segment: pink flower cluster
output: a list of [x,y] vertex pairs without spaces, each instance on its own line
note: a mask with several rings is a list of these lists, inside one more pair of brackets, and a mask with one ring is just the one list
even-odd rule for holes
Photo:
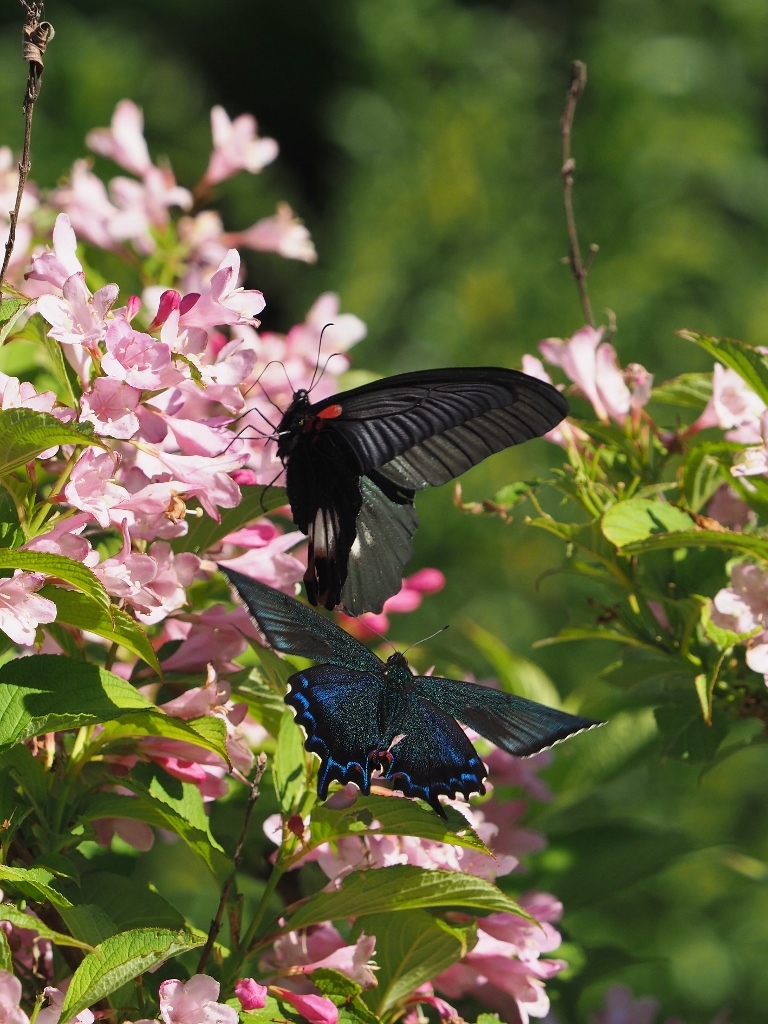
[[[563,961],[540,956],[558,948],[562,939],[552,924],[563,911],[557,899],[545,893],[529,893],[518,900],[535,921],[502,912],[478,921],[479,937],[476,946],[463,960],[434,978],[434,987],[452,999],[471,994],[508,1017],[511,999],[521,1022],[547,1015],[550,1006],[543,983],[567,966]],[[497,800],[493,797],[474,807],[455,800],[453,804],[492,852],[491,856],[474,850],[413,837],[372,833],[343,837],[332,844],[325,843],[308,852],[296,866],[314,860],[329,879],[328,889],[338,888],[350,872],[399,864],[468,873],[490,880],[521,868],[519,858],[544,847],[544,836],[516,824],[526,808],[525,800]],[[331,925],[288,935],[275,943],[275,951],[261,961],[262,970],[282,970],[298,974],[322,966],[334,966],[367,988],[368,970],[363,961],[373,954],[373,943],[362,935],[355,946],[346,946]],[[497,749],[487,758],[496,785],[517,786],[539,799],[551,799],[551,794],[535,772],[550,762],[549,753],[522,760]],[[414,994],[413,1001],[429,1003],[445,1018],[458,1017],[452,1006],[434,995],[431,988]],[[357,788],[351,784],[331,797],[331,806],[351,806],[357,798]],[[265,821],[264,831],[277,845],[281,842],[283,822],[277,814]],[[306,824],[299,819],[287,823],[290,831],[302,835]],[[400,800],[400,794],[376,787],[376,792]],[[308,991],[306,979],[301,979],[304,991]],[[323,960],[330,952],[334,962]]]
[[[629,364],[623,371],[619,366],[617,354],[612,344],[601,340],[605,330],[584,326],[569,339],[549,338],[539,343],[540,353],[549,364],[559,367],[573,384],[578,393],[589,400],[598,419],[605,424],[612,420],[622,425],[629,414],[636,416],[649,401],[654,376],[638,363]],[[582,429],[565,421],[544,436],[564,448],[582,442],[587,438]],[[541,380],[553,383],[539,358],[526,354],[523,358],[523,371]]]

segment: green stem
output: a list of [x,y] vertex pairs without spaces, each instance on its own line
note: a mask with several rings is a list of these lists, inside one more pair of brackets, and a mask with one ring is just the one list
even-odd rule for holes
[[44,522],[53,503],[51,499],[58,495],[69,477],[80,453],[80,448],[76,447],[70,458],[67,462],[62,472],[53,485],[47,499],[42,502],[36,515],[32,516],[29,523],[28,531],[31,537],[35,537],[39,529]]
[[250,948],[254,943],[266,917],[271,899],[284,872],[284,858],[280,852],[253,918],[237,950],[226,963],[226,969],[224,974],[223,985],[225,991],[230,987],[240,969],[250,953]]

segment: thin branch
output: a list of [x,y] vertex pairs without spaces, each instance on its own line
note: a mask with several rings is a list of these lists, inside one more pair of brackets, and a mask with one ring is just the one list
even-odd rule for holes
[[53,26],[48,22],[43,20],[44,8],[43,0],[19,0],[26,12],[26,18],[23,30],[23,60],[29,64],[27,85],[23,105],[25,120],[24,142],[19,167],[19,176],[15,206],[9,213],[10,220],[8,237],[5,247],[5,254],[0,275],[0,299],[2,299],[2,287],[14,248],[18,220],[25,186],[31,165],[30,149],[32,120],[35,102],[39,96],[44,65],[42,58],[48,43],[54,36]]
[[243,855],[246,837],[252,813],[259,796],[259,788],[267,763],[266,755],[262,752],[258,757],[254,776],[247,804],[242,827],[233,860],[233,869],[223,888],[220,900],[215,917],[211,923],[206,943],[202,951],[196,973],[202,974],[212,951],[216,939],[220,930],[223,917],[233,883]]
[[590,247],[590,254],[585,265],[582,261],[573,206],[573,188],[576,164],[571,154],[571,141],[573,124],[577,103],[585,88],[587,79],[586,65],[580,61],[574,61],[571,66],[571,76],[564,109],[560,121],[563,161],[560,174],[563,185],[563,193],[567,230],[569,242],[569,255],[567,261],[571,268],[586,321],[589,326],[595,327],[594,319],[586,285],[586,279],[597,249],[594,245]]

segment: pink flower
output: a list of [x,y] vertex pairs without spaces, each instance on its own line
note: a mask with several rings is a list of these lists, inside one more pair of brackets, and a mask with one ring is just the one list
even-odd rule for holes
[[[744,477],[768,474],[768,409],[761,414],[759,422],[759,430],[762,441],[760,446],[747,448],[735,457],[734,464],[731,468],[731,474],[735,477]],[[742,428],[743,431],[752,428]]]
[[[66,983],[62,983],[61,988],[48,987],[44,988],[44,994],[48,999],[48,1005],[39,1011],[37,1018],[37,1024],[58,1024],[66,990],[69,984],[69,979]],[[95,1017],[90,1009],[85,1009],[63,1024],[94,1024]]]
[[155,564],[155,571],[153,576],[139,591],[128,598],[129,603],[136,609],[136,617],[145,624],[155,624],[183,606],[186,602],[186,589],[190,586],[201,562],[197,556],[186,552],[174,555],[170,545],[164,541],[155,541],[148,550],[148,556]]
[[[553,338],[547,339],[539,344],[539,349],[546,360],[554,365],[560,366],[592,404],[596,414],[601,421],[608,422],[609,417],[622,424],[632,405],[632,396],[619,367],[615,350],[611,344],[601,342],[603,329],[597,330],[587,326],[579,330],[568,340]],[[632,375],[639,377],[636,369]],[[643,397],[640,391],[638,398]]]
[[33,256],[31,260],[31,270],[24,276],[29,280],[34,280],[44,282],[57,289],[62,289],[68,278],[77,273],[82,273],[83,268],[76,254],[77,240],[69,218],[65,213],[58,214],[53,231],[53,252],[49,249],[40,254]]
[[229,664],[248,647],[244,634],[250,627],[251,635],[256,636],[256,632],[243,608],[233,612],[222,605],[214,605],[198,615],[190,617],[193,621],[181,623],[177,620],[170,620],[164,628],[164,640],[183,639],[181,646],[163,662],[163,670],[177,672],[192,672],[205,670],[208,663],[224,666]]
[[538,777],[537,772],[547,767],[552,761],[551,751],[545,751],[531,757],[523,758],[516,757],[496,747],[483,759],[487,766],[494,786],[516,786],[521,788],[536,800],[547,802],[553,800],[553,794],[545,782]]
[[719,487],[706,507],[705,512],[707,516],[736,531],[741,531],[748,523],[756,521],[756,517],[752,509],[728,485],[724,484]]
[[66,211],[73,228],[81,237],[95,245],[106,250],[114,249],[117,241],[110,229],[115,218],[121,212],[110,201],[105,184],[91,172],[88,160],[77,160],[73,166],[69,183],[54,191],[50,199],[54,205]]
[[165,1024],[238,1024],[238,1013],[234,1008],[217,1002],[221,985],[211,977],[197,974],[184,983],[178,980],[167,980],[161,983],[159,990],[160,1004],[160,1016]]
[[111,452],[98,453],[94,447],[88,447],[83,452],[74,467],[64,491],[67,502],[82,511],[90,513],[104,529],[110,525],[110,511],[128,496],[128,490],[114,482],[115,466],[114,456]]
[[112,119],[110,128],[95,128],[86,135],[86,143],[93,151],[112,160],[119,165],[138,176],[143,176],[152,166],[146,142],[143,135],[143,116],[141,111],[132,101],[125,99],[117,104]]
[[274,139],[258,137],[256,120],[249,114],[242,114],[231,121],[223,108],[215,105],[211,112],[211,124],[214,147],[203,181],[210,187],[230,177],[241,170],[257,173],[274,160],[278,153],[278,145]]
[[652,1024],[659,1006],[655,999],[648,997],[636,1000],[628,987],[618,984],[610,987],[606,993],[602,1010],[591,1016],[592,1024]]
[[185,327],[198,327],[207,329],[230,324],[251,324],[258,326],[255,316],[265,308],[265,301],[261,292],[238,287],[240,268],[240,256],[236,249],[230,249],[213,276],[207,289],[200,296],[188,295],[182,300],[180,326]]
[[149,255],[157,245],[151,229],[164,229],[170,221],[168,210],[172,205],[187,210],[192,204],[192,197],[188,190],[178,186],[170,166],[152,167],[145,173],[141,182],[123,177],[114,178],[110,183],[110,193],[118,211],[109,223],[110,234],[118,241],[130,240],[141,253]]
[[375,987],[376,979],[369,965],[375,949],[376,937],[362,934],[354,945],[346,944],[334,926],[328,922],[305,930],[291,932],[277,939],[270,953],[263,957],[260,964],[262,970],[285,975],[309,974],[318,968],[327,968],[339,971],[366,989]]
[[[462,1020],[457,1009],[450,1004],[435,995],[431,984],[425,983],[413,991],[406,1001],[406,1006],[410,1005],[417,1007],[419,1003],[424,1003],[434,1008],[438,1013],[441,1020],[458,1022]],[[423,1015],[419,1014],[413,1008],[403,1019],[406,1024],[418,1024]]]
[[219,559],[221,564],[255,578],[291,595],[295,594],[295,585],[301,578],[305,570],[305,564],[297,558],[287,553],[289,549],[304,541],[304,535],[297,531],[282,534],[270,520],[261,520],[252,526],[225,537],[224,544],[235,544],[246,547],[246,552],[237,556]]
[[93,423],[98,434],[119,439],[129,439],[139,430],[139,417],[135,414],[141,398],[141,391],[121,381],[106,377],[99,377],[94,380],[92,390],[83,394],[81,398],[81,422],[88,421]]
[[258,251],[275,252],[286,258],[300,260],[307,263],[316,263],[317,254],[308,230],[300,219],[296,218],[290,206],[285,201],[278,204],[276,214],[260,220],[244,231],[228,234],[225,239],[231,246],[251,248]]
[[762,436],[760,427],[761,417],[766,410],[766,405],[735,371],[716,362],[714,367],[711,398],[705,410],[690,428],[692,432],[710,427],[717,426],[726,431],[725,436],[727,440],[748,444],[760,443]]
[[259,984],[252,978],[245,978],[238,981],[235,986],[235,993],[241,1004],[242,1009],[246,1011],[256,1009],[260,1009],[266,1007],[267,987]]
[[752,670],[763,674],[768,686],[768,575],[757,565],[746,563],[738,563],[731,569],[731,586],[719,591],[713,600],[712,619],[716,625],[737,633],[748,633],[758,630],[762,630],[747,641],[746,663]]
[[39,596],[35,592],[41,588],[45,582],[45,576],[37,573],[27,573],[17,569],[11,578],[0,579],[0,629],[15,643],[21,646],[32,646],[35,641],[35,636],[38,625],[55,621],[57,612],[56,605],[49,599]]
[[[18,923],[12,924],[7,921],[0,922],[0,928],[4,933],[12,954],[13,962],[38,977],[52,978],[53,974],[53,954],[51,941],[40,938],[36,927],[39,917],[27,908],[25,914],[29,921],[29,928]],[[3,1016],[2,1009],[0,1009],[0,1020]],[[4,1002],[0,994],[0,1005]]]
[[54,523],[47,532],[39,535],[23,545],[23,550],[59,554],[91,566],[97,562],[98,554],[94,553],[89,541],[80,535],[87,524],[94,522],[90,513],[79,513]]
[[231,452],[212,458],[194,455],[178,455],[158,451],[155,457],[172,476],[174,489],[186,498],[197,497],[200,503],[209,516],[219,522],[220,518],[219,508],[234,508],[240,503],[242,496],[238,486],[230,477],[229,472],[241,467],[248,457],[247,453],[237,454]]
[[65,345],[93,346],[104,338],[107,328],[106,318],[118,296],[118,286],[114,284],[105,285],[92,295],[85,282],[82,272],[71,275],[64,283],[62,297],[51,294],[42,295],[37,301],[37,309],[52,328],[48,335]]
[[26,1013],[20,1008],[20,1002],[22,995],[22,987],[20,982],[13,974],[3,969],[0,973],[0,1024],[29,1024],[29,1019]]
[[111,845],[112,838],[116,835],[126,843],[139,852],[148,852],[154,845],[154,833],[151,827],[143,822],[127,818],[102,818],[92,822],[95,835],[95,841],[100,845],[107,848]]
[[437,592],[445,586],[445,577],[438,569],[426,568],[403,580],[401,591],[386,600],[381,613],[365,613],[356,618],[339,614],[339,621],[349,633],[361,639],[370,639],[372,635],[385,634],[389,628],[389,613],[408,613],[419,607],[422,601],[423,595]]
[[339,1014],[338,1009],[332,1001],[325,997],[310,994],[302,995],[274,986],[270,986],[270,991],[280,999],[291,1004],[311,1024],[338,1024]]
[[102,360],[102,370],[109,376],[139,390],[153,390],[170,387],[180,382],[184,377],[171,363],[171,351],[167,345],[157,341],[149,335],[134,330],[128,322],[122,319],[115,319],[109,323],[106,332],[106,345],[107,351]]

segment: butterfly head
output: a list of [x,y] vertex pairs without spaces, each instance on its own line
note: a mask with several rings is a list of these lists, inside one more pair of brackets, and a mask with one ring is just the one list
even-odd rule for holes
[[384,674],[390,687],[397,689],[408,689],[412,686],[413,674],[407,661],[403,654],[399,652],[394,652],[387,660],[385,667]]

